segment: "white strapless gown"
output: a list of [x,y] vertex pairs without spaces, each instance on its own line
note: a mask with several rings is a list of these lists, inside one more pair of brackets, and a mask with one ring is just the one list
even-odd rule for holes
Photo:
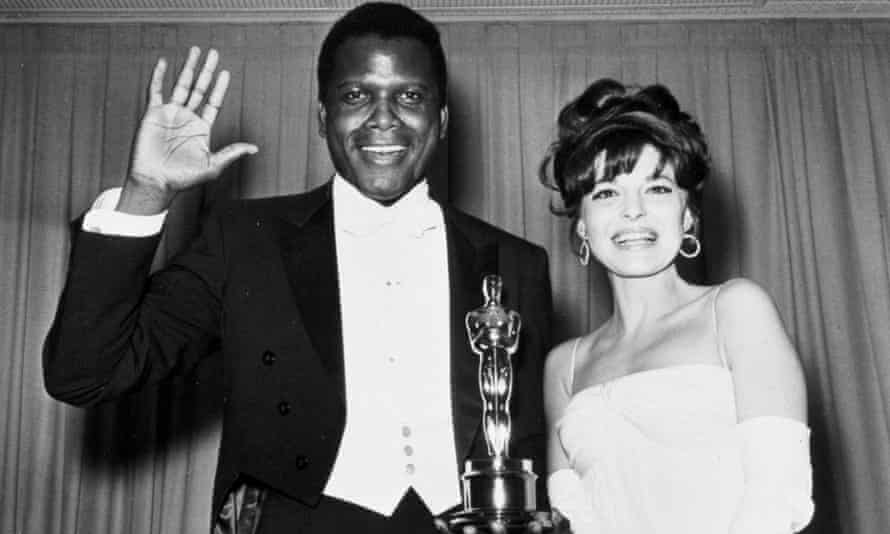
[[724,534],[728,531],[743,491],[743,475],[739,444],[734,433],[737,421],[731,372],[723,366],[704,364],[684,364],[634,373],[578,391],[572,398],[557,425],[558,436],[572,467],[581,478],[589,503],[591,534]]

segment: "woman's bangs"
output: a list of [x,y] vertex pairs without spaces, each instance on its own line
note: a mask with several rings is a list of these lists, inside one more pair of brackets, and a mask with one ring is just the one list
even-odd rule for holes
[[661,156],[657,169],[659,173],[664,166],[665,160],[663,152],[650,138],[639,131],[631,130],[622,130],[614,132],[602,141],[600,151],[605,151],[605,157],[602,162],[602,168],[598,174],[597,182],[612,182],[618,175],[631,173],[635,167],[645,146],[650,145],[655,146]]

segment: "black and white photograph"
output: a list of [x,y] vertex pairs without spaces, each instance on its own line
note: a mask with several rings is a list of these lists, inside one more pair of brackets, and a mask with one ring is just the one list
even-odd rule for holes
[[890,531],[890,0],[11,0],[0,3],[0,534],[884,534]]

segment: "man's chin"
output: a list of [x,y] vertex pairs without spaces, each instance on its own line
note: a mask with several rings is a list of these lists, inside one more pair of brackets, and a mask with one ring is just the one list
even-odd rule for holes
[[363,192],[366,196],[382,204],[387,205],[393,204],[410,191],[419,181],[400,180],[396,182],[388,180],[373,183],[371,187],[365,189]]
[[385,206],[389,206],[395,203],[403,197],[410,189],[398,192],[393,194],[383,195],[365,195],[373,200]]

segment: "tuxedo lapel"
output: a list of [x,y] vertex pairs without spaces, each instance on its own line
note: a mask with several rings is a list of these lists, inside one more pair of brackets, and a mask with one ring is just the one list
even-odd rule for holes
[[309,193],[305,198],[303,205],[297,207],[290,217],[292,226],[285,234],[283,250],[283,257],[292,291],[306,331],[323,365],[334,381],[341,399],[345,399],[345,386],[338,279],[338,274],[330,184]]
[[482,406],[478,378],[479,357],[470,349],[465,323],[466,312],[483,305],[482,282],[485,275],[497,273],[497,245],[493,242],[478,242],[478,237],[472,234],[458,215],[443,206],[446,224],[449,262],[450,295],[452,412],[454,423],[457,460],[460,468],[470,452],[473,441],[481,427]]

